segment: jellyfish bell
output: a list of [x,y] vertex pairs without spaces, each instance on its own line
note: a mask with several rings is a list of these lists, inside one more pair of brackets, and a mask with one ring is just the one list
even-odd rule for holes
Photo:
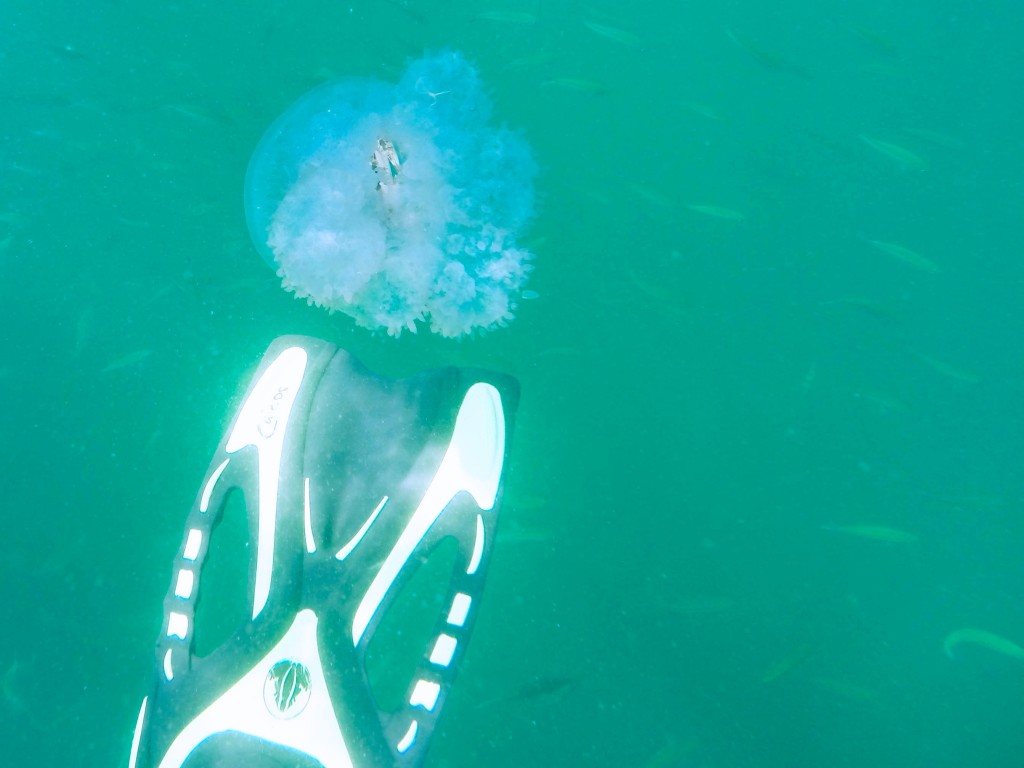
[[454,337],[503,324],[512,318],[513,299],[521,293],[529,272],[530,253],[514,242],[532,215],[535,166],[527,143],[510,129],[489,125],[490,104],[475,69],[458,53],[447,52],[412,62],[398,85],[369,80],[346,79],[320,86],[298,100],[265,133],[250,162],[246,182],[246,215],[250,233],[262,257],[277,271],[285,288],[314,304],[352,316],[359,325],[396,335],[422,324],[437,334]]
[[350,78],[321,85],[300,98],[267,129],[252,155],[247,171],[245,187],[245,207],[247,222],[255,244],[265,260],[277,270],[278,265],[273,251],[267,241],[271,221],[284,196],[296,182],[300,170],[319,151],[328,146],[340,144],[363,115],[383,112],[389,108],[391,93],[386,84],[370,80]]

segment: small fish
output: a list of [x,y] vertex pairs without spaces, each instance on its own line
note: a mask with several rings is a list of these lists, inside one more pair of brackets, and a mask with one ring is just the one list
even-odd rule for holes
[[506,525],[498,527],[497,540],[502,548],[513,545],[532,544],[544,544],[553,541],[555,537],[551,531],[541,528],[533,528],[520,525]]
[[474,18],[478,20],[514,25],[528,26],[536,24],[537,17],[534,13],[516,11],[502,10],[493,10],[478,13]]
[[0,677],[0,709],[4,710],[8,715],[21,715],[27,711],[27,706],[22,694],[23,688],[22,681],[25,676],[20,662],[16,660],[11,662],[7,668]]
[[641,47],[642,41],[640,37],[628,31],[589,20],[584,20],[583,25],[596,34],[612,41],[631,48]]
[[646,202],[659,207],[666,208],[671,206],[671,201],[668,196],[646,184],[629,183],[627,186],[636,194]]
[[812,680],[818,687],[851,701],[869,701],[876,698],[876,692],[868,688],[840,678],[834,678],[820,677]]
[[947,656],[954,658],[957,647],[963,644],[972,644],[980,646],[1015,659],[1024,660],[1024,648],[1005,638],[989,631],[975,628],[963,628],[949,633],[943,643],[943,649]]
[[78,48],[70,44],[54,45],[49,46],[50,50],[55,54],[70,61],[87,60],[90,58]]
[[733,209],[712,205],[703,205],[689,204],[684,206],[689,210],[707,217],[736,222],[745,220],[745,216],[740,212]]
[[524,300],[535,300],[540,298],[540,294],[536,291],[531,289],[525,289],[520,293],[520,297]]
[[816,362],[811,362],[803,377],[800,387],[805,392],[809,391],[814,387],[817,380],[818,372],[818,366]]
[[477,704],[477,708],[483,708],[498,704],[526,702],[538,699],[559,699],[567,693],[578,681],[579,677],[557,676],[538,676],[520,686],[519,688],[483,701]]
[[683,101],[680,105],[685,109],[695,114],[710,120],[717,121],[722,121],[722,116],[714,108],[697,102]]
[[672,736],[642,764],[642,768],[678,768],[682,766],[695,765],[692,757],[700,747],[700,741],[696,735],[691,735],[680,743]]
[[153,353],[153,350],[147,349],[143,349],[125,355],[112,361],[99,371],[102,373],[107,373],[138,364],[150,357]]
[[981,377],[970,371],[956,367],[944,361],[924,354],[911,349],[911,354],[938,373],[952,379],[971,384],[976,384],[981,381]]
[[138,219],[133,219],[119,215],[114,217],[114,220],[125,226],[137,229],[144,229],[151,226],[151,222]]
[[579,93],[590,94],[602,94],[607,92],[607,86],[602,83],[592,80],[576,78],[556,78],[542,82],[540,87],[553,87],[561,90]]
[[724,595],[704,594],[694,594],[676,598],[666,603],[659,604],[659,612],[672,616],[684,617],[689,620],[700,619],[708,619],[729,614],[736,613],[740,606],[734,598]]
[[548,240],[547,236],[539,236],[535,237],[530,237],[519,242],[520,247],[534,254],[546,247]]
[[881,251],[915,268],[927,273],[936,274],[942,271],[936,263],[914,251],[898,244],[874,240],[867,240],[869,244]]
[[823,302],[827,306],[835,306],[857,311],[874,318],[891,322],[901,322],[905,319],[901,310],[897,304],[892,301],[860,296],[848,296],[829,302]]
[[165,104],[160,106],[160,111],[172,115],[182,117],[194,123],[210,127],[218,127],[233,126],[234,121],[226,112],[220,109],[212,108],[197,104],[190,104],[181,103],[177,104]]
[[883,413],[889,413],[904,412],[910,409],[907,403],[896,396],[883,391],[873,390],[859,390],[853,393],[853,397],[858,400],[872,405],[879,411]]
[[[410,20],[419,25],[426,25],[430,23],[430,19],[425,15],[411,8],[409,0],[386,0],[388,4],[409,18]],[[324,81],[332,79],[338,76],[333,74],[319,79]],[[276,26],[276,21],[268,30],[265,37],[269,37],[272,29]]]
[[1024,499],[1012,500],[1000,495],[994,495],[983,492],[968,492],[964,493],[942,493],[932,497],[939,503],[963,510],[996,510],[1003,509],[1009,505],[1024,503]]
[[802,644],[797,647],[770,665],[760,677],[760,683],[767,684],[774,682],[789,673],[809,658],[814,650],[810,644]]
[[879,32],[875,30],[859,26],[851,22],[845,22],[845,26],[867,47],[882,55],[892,59],[898,59],[902,58],[902,54],[896,44]]
[[848,526],[823,526],[824,530],[835,532],[854,537],[893,544],[911,543],[917,541],[917,535],[900,529],[878,525],[850,525]]
[[[526,494],[522,495],[516,494],[516,495],[507,497],[505,501],[512,509],[520,511],[533,511],[546,508],[550,503],[548,497],[541,495],[532,495]],[[560,348],[550,348],[557,350]],[[539,353],[544,355],[544,352]]]
[[76,322],[72,356],[76,357],[80,356],[91,342],[94,336],[96,328],[95,313],[95,305],[89,305],[81,314]]
[[552,63],[555,59],[555,55],[550,51],[546,49],[540,49],[522,56],[511,59],[501,68],[505,71],[515,71],[532,70]]
[[801,64],[786,59],[771,51],[765,50],[748,39],[735,33],[726,27],[725,32],[729,39],[745,51],[761,66],[767,70],[780,73],[790,74],[809,81],[814,79],[813,73]]
[[663,282],[647,279],[638,274],[635,270],[630,267],[626,267],[626,274],[630,281],[646,298],[659,303],[664,303],[672,305],[676,303],[678,298],[677,294],[665,286]]
[[[558,346],[547,347],[534,354],[536,358],[578,358],[583,356],[586,352],[581,347],[568,345],[556,345]],[[535,500],[541,497],[534,497]],[[545,499],[544,504],[548,503]]]
[[865,135],[860,133],[859,138],[866,144],[880,154],[887,157],[906,169],[920,171],[927,169],[928,163],[923,157],[901,146]]
[[912,137],[921,139],[940,147],[957,150],[964,149],[966,145],[963,141],[953,136],[928,129],[919,127],[904,125],[900,130],[904,133]]

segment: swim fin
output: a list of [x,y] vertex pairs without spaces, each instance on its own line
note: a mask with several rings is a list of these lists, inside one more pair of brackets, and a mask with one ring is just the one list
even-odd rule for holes
[[[164,605],[162,628],[156,643],[153,684],[140,709],[131,748],[129,768],[200,768],[208,766],[358,768],[420,766],[474,625],[492,548],[518,386],[509,376],[451,366],[397,381],[376,376],[338,347],[315,338],[282,336],[270,345],[229,428],[218,447],[187,520]],[[367,649],[405,584],[444,542],[454,540],[456,553],[439,615],[398,710],[382,708],[367,673]],[[197,602],[202,598],[202,571],[229,497],[237,489],[243,495],[248,525],[248,589],[242,625],[217,648],[200,657],[195,644]]]

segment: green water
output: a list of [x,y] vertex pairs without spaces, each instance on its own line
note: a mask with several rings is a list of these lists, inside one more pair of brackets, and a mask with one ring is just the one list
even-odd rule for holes
[[[374,2],[6,2],[0,10],[0,316],[3,320],[0,608],[0,759],[5,766],[124,766],[183,520],[238,395],[270,339],[304,332],[334,341],[389,375],[452,362],[511,371],[523,387],[500,539],[476,636],[427,762],[436,768],[537,765],[732,768],[1018,766],[1024,753],[1024,663],[970,643],[943,654],[948,633],[973,626],[1024,645],[1024,436],[1022,330],[1024,210],[1022,13],[1015,3],[700,0],[686,3]],[[510,328],[466,341],[371,335],[286,295],[247,239],[241,192],[247,158],[267,124],[312,85],[342,75],[396,79],[406,60],[445,45],[477,62],[502,120],[524,131],[540,164],[532,291]],[[869,241],[902,245],[928,261],[904,260]]]

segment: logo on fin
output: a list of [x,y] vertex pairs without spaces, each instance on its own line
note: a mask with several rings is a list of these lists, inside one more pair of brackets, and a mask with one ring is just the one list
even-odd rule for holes
[[268,710],[273,716],[282,719],[290,719],[301,713],[309,701],[311,694],[311,678],[308,668],[299,662],[285,659],[276,663],[269,671],[264,686],[264,700]]

